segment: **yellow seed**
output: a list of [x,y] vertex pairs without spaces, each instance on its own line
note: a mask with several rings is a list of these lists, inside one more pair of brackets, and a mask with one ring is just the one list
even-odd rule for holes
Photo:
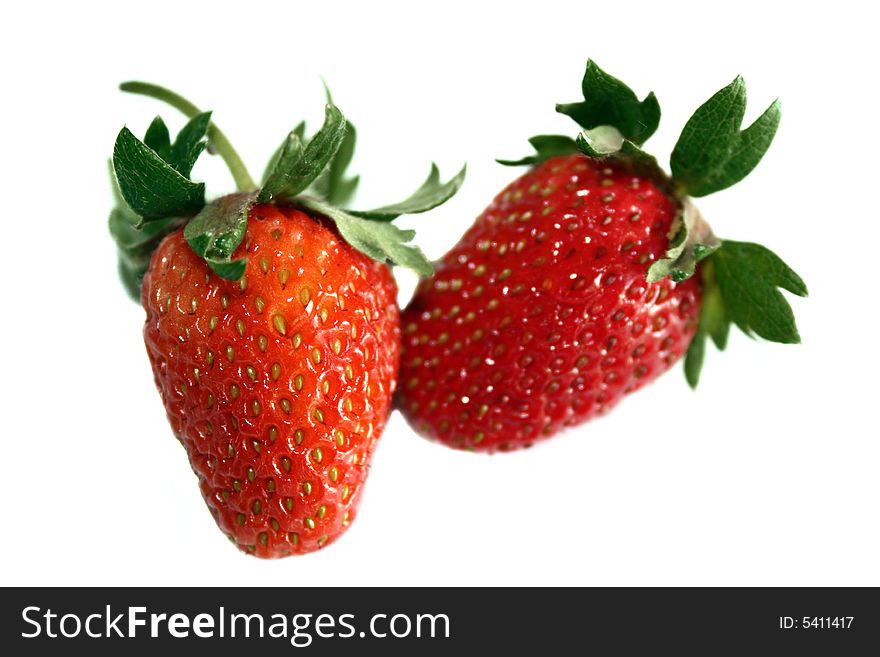
[[212,351],[208,351],[206,357],[206,361],[209,367],[213,365],[214,361],[214,355]]
[[304,379],[302,375],[297,375],[294,380],[294,384],[297,391],[301,391],[303,387]]
[[319,317],[322,322],[326,322],[327,319],[329,314],[327,309],[326,308],[322,308],[319,312]]
[[304,431],[301,429],[297,429],[294,433],[294,440],[297,445],[301,444],[304,438]]
[[265,307],[265,302],[263,298],[261,297],[256,297],[255,301],[255,305],[258,313],[262,313]]
[[275,314],[272,319],[274,328],[281,334],[284,335],[286,334],[286,322],[285,318],[281,315]]
[[259,401],[257,400],[253,400],[252,405],[252,410],[254,415],[256,416],[260,414],[261,412],[261,406]]
[[345,377],[349,380],[353,380],[354,376],[354,372],[352,367],[350,364],[346,364],[344,371]]
[[279,229],[274,229],[271,234],[274,240],[276,240],[276,241],[280,239],[282,235],[282,231]]
[[289,473],[291,469],[291,465],[292,465],[290,458],[286,457],[282,457],[281,462],[282,467],[286,473]]
[[312,349],[311,356],[312,360],[315,364],[319,364],[322,359],[322,354],[319,348],[316,347]]
[[268,338],[261,334],[258,338],[258,345],[261,352],[265,352],[267,348],[268,344]]
[[306,518],[304,522],[304,523],[307,528],[311,530],[315,529],[316,525],[315,521],[311,518]]
[[243,276],[240,280],[239,283],[240,289],[243,293],[247,288],[247,281],[246,277]]
[[301,302],[303,306],[307,306],[311,299],[311,295],[312,293],[310,287],[305,286],[300,290],[299,297]]
[[290,277],[291,272],[287,269],[281,269],[278,274],[279,280],[282,286],[286,285]]
[[271,367],[271,376],[273,380],[278,380],[282,371],[281,364],[275,361]]
[[254,482],[256,475],[254,468],[252,466],[248,466],[247,471],[247,477],[250,482]]
[[349,485],[345,484],[344,484],[341,489],[341,498],[343,501],[347,499],[349,495],[350,491]]
[[282,409],[285,413],[289,413],[291,410],[291,403],[289,399],[283,398],[280,400],[280,404],[282,408]]
[[287,511],[292,511],[294,505],[294,501],[293,498],[288,497],[284,499],[284,504]]
[[302,339],[301,334],[297,333],[293,336],[292,341],[292,345],[294,349],[298,348],[302,341]]
[[255,500],[252,504],[252,510],[255,515],[259,514],[261,512],[262,508],[261,502],[259,500]]
[[228,307],[229,300],[228,295],[224,294],[221,298],[221,302],[223,309],[227,309]]
[[323,413],[321,409],[315,408],[313,412],[313,416],[318,422],[323,423],[324,423],[324,418]]
[[312,491],[312,485],[310,481],[305,481],[302,485],[303,490],[305,495],[307,496],[311,495]]
[[261,270],[264,274],[268,273],[268,269],[269,265],[268,259],[266,257],[262,257],[259,261],[259,265]]
[[240,390],[238,386],[236,384],[232,384],[230,387],[230,395],[232,399],[236,399],[238,398],[240,394]]
[[322,519],[325,517],[326,513],[326,507],[325,505],[321,505],[318,509],[316,514],[317,518]]
[[330,480],[335,483],[338,479],[338,474],[339,474],[337,466],[333,466],[329,469],[328,473]]
[[250,365],[246,367],[246,372],[248,376],[252,381],[256,381],[257,374],[256,370],[252,365],[251,367]]
[[274,425],[269,427],[268,432],[268,439],[270,443],[274,443],[277,438],[278,434],[278,429]]
[[484,275],[486,271],[486,266],[482,264],[480,264],[474,269],[473,274],[473,275],[478,277]]
[[504,268],[498,277],[498,280],[501,281],[505,280],[511,276],[512,272],[513,271],[509,268]]
[[338,338],[333,341],[332,346],[332,347],[334,354],[338,355],[340,354],[342,345],[341,346],[341,342]]
[[321,449],[322,448],[315,448],[312,452],[312,458],[316,463],[320,463],[322,461],[323,457],[323,453]]
[[213,332],[216,328],[219,320],[217,316],[211,316],[209,320],[209,330]]
[[353,404],[350,398],[346,398],[344,402],[344,406],[346,411],[348,412],[352,412],[353,408]]
[[230,344],[226,349],[226,356],[227,358],[231,363],[234,359],[234,355],[235,355],[234,349]]
[[323,535],[317,540],[318,546],[322,546],[329,540],[329,536],[327,535]]
[[292,531],[289,535],[289,539],[291,543],[295,545],[299,543],[299,537],[298,533]]
[[209,393],[207,396],[207,408],[212,408],[214,404],[214,398],[213,394]]
[[236,521],[239,526],[243,526],[245,524],[246,518],[244,514],[242,513],[238,513],[236,517]]
[[322,383],[322,391],[324,395],[328,395],[330,391],[330,384],[329,380],[324,380]]

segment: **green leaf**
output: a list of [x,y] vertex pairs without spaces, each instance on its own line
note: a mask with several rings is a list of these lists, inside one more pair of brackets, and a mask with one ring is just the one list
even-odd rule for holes
[[774,101],[762,115],[747,129],[741,130],[746,107],[746,88],[743,79],[738,76],[732,83],[715,94],[694,113],[685,126],[671,156],[671,167],[674,182],[683,192],[695,197],[705,196],[731,186],[743,179],[754,169],[768,149],[778,128],[781,114],[779,100]]
[[721,248],[711,256],[715,279],[723,303],[725,315],[748,335],[756,335],[771,341],[783,343],[799,343],[800,339],[792,309],[778,288],[784,289],[798,296],[807,296],[807,289],[802,279],[773,252],[758,244],[725,240]]
[[297,159],[280,158],[269,175],[265,184],[259,193],[258,202],[269,202],[278,198],[292,198],[306,189],[321,173],[330,162],[342,143],[345,133],[345,119],[340,110],[331,104],[327,104],[324,125],[314,136]]
[[123,128],[118,135],[114,148],[113,166],[122,196],[131,209],[146,221],[151,221],[172,216],[190,216],[198,212],[204,205],[204,184],[190,181],[161,158],[157,153],[135,137],[127,128]]
[[158,154],[163,159],[167,161],[171,151],[170,135],[168,129],[161,116],[156,116],[148,128],[145,135],[144,143]]
[[165,158],[176,170],[184,176],[189,176],[196,161],[207,145],[207,132],[210,124],[211,112],[204,112],[191,119],[180,131],[171,149],[170,157]]
[[536,153],[533,155],[526,156],[518,160],[511,160],[497,159],[496,161],[501,164],[507,166],[535,165],[545,161],[554,157],[572,154],[577,152],[577,147],[574,140],[569,137],[560,135],[537,135],[528,140],[530,144],[535,148]]
[[675,282],[681,282],[694,275],[697,263],[705,259],[721,246],[721,242],[714,235],[709,227],[693,204],[686,200],[679,215],[674,223],[666,256],[650,265],[646,273],[646,280],[651,283],[659,281],[668,276]]
[[357,211],[351,210],[345,211],[350,215],[382,222],[388,222],[404,214],[415,214],[425,212],[438,206],[445,202],[457,192],[463,183],[466,173],[466,165],[451,179],[445,183],[441,183],[439,169],[433,162],[427,179],[410,197],[401,202],[366,211]]
[[241,278],[245,271],[246,258],[232,260],[231,256],[242,241],[246,230],[249,211],[256,199],[256,193],[249,194],[236,194],[223,197],[205,206],[184,228],[184,237],[195,253],[204,258],[213,271],[224,279],[235,280]]
[[[351,199],[359,182],[359,176],[354,176],[350,178],[345,177],[346,171],[353,157],[356,141],[356,131],[353,123],[347,122],[343,139],[341,144],[325,170],[315,181],[309,189],[324,198],[333,204],[339,206],[347,204]],[[329,89],[327,93],[329,99]]]
[[433,272],[433,267],[424,254],[417,246],[406,244],[414,238],[415,231],[400,229],[390,222],[374,221],[358,217],[339,209],[319,199],[311,197],[299,197],[298,203],[308,209],[321,214],[334,221],[341,235],[351,246],[379,262],[388,262],[411,269],[421,276],[430,276]]
[[660,106],[652,91],[643,101],[639,101],[634,92],[621,81],[606,73],[591,60],[588,60],[582,83],[584,101],[570,104],[559,104],[556,108],[558,112],[569,116],[585,129],[589,130],[601,126],[613,126],[627,139],[637,145],[642,145],[655,131],[660,121]]

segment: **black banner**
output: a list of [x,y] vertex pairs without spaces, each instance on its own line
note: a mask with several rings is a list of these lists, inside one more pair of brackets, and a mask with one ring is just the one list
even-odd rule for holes
[[18,655],[35,648],[40,655],[67,654],[73,649],[92,655],[117,655],[128,647],[160,649],[166,654],[190,654],[194,648],[212,655],[237,654],[256,648],[320,655],[365,650],[393,654],[444,655],[460,649],[546,654],[558,650],[620,654],[670,651],[674,654],[713,654],[722,649],[762,655],[767,650],[786,651],[779,654],[876,654],[880,644],[880,602],[876,589],[800,588],[549,589],[545,588],[478,589],[396,589],[296,588],[136,589],[114,588],[60,589],[23,588],[2,590],[2,643],[5,654]]

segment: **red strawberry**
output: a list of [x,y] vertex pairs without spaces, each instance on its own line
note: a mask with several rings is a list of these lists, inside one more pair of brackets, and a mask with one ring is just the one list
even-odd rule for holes
[[[186,450],[206,503],[222,531],[241,549],[263,558],[310,552],[333,542],[353,520],[374,449],[388,415],[397,380],[400,332],[395,284],[385,259],[425,272],[429,267],[420,251],[404,243],[413,236],[387,222],[403,212],[423,211],[453,195],[462,177],[442,186],[434,168],[418,199],[375,211],[355,213],[335,208],[353,192],[353,182],[342,175],[353,148],[353,131],[330,104],[325,125],[304,148],[299,127],[286,141],[259,193],[222,136],[199,114],[171,145],[163,124],[154,123],[143,143],[124,129],[117,142],[113,163],[124,202],[111,216],[111,228],[119,244],[124,278],[134,290],[143,272],[142,301],[147,314],[143,337],[172,429]],[[244,191],[204,205],[187,177],[207,134],[227,159]],[[167,92],[137,85],[134,89],[167,99]],[[153,253],[144,272],[144,258]]]
[[438,266],[434,277],[422,281],[403,316],[404,336],[398,405],[418,432],[454,447],[486,451],[520,448],[602,413],[671,367],[687,351],[687,379],[696,386],[707,334],[723,349],[731,321],[749,333],[782,342],[798,341],[791,310],[776,286],[805,295],[804,283],[779,258],[759,245],[717,240],[688,200],[734,184],[755,166],[770,143],[779,119],[776,103],[747,131],[739,132],[746,96],[740,78],[703,105],[686,126],[672,159],[672,180],[638,146],[653,133],[659,121],[660,110],[653,93],[640,102],[630,89],[589,62],[583,84],[585,102],[557,107],[585,128],[576,140],[554,135],[532,138],[537,154],[509,164],[535,165],[500,193]]

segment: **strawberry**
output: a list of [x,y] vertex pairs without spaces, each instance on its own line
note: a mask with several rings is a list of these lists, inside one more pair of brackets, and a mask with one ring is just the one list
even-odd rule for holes
[[767,150],[779,123],[779,104],[774,102],[750,128],[740,131],[745,105],[745,87],[740,77],[712,97],[690,118],[672,155],[670,178],[641,147],[659,124],[660,107],[653,93],[640,101],[627,86],[589,61],[583,81],[584,102],[556,106],[558,111],[573,118],[583,128],[576,138],[546,134],[530,139],[536,154],[503,164],[532,166],[502,191],[437,266],[434,276],[421,282],[402,319],[404,333],[398,405],[417,431],[452,447],[491,452],[525,447],[608,411],[624,397],[657,378],[685,355],[685,372],[692,387],[698,382],[707,336],[723,350],[732,322],[748,334],[788,344],[799,340],[791,309],[777,287],[805,296],[806,285],[780,258],[761,245],[717,239],[689,199],[728,188],[749,173]]
[[[185,449],[207,505],[221,530],[243,551],[265,558],[312,552],[334,541],[353,521],[373,453],[389,413],[397,380],[400,334],[395,282],[386,261],[430,273],[430,264],[410,241],[414,235],[389,223],[400,214],[424,211],[450,198],[461,184],[463,172],[444,185],[435,166],[425,184],[408,201],[365,212],[338,209],[351,195],[357,180],[343,175],[354,148],[354,130],[330,101],[324,125],[305,146],[303,123],[292,132],[276,154],[262,186],[257,190],[234,150],[205,114],[165,89],[130,82],[122,88],[170,101],[192,117],[173,144],[161,119],[154,121],[142,142],[124,128],[117,140],[112,161],[120,198],[109,225],[120,249],[120,268],[129,291],[140,296],[147,315],[143,333],[151,366],[173,431]],[[191,168],[208,143],[228,161],[240,191],[205,204],[203,185],[189,179]]]

